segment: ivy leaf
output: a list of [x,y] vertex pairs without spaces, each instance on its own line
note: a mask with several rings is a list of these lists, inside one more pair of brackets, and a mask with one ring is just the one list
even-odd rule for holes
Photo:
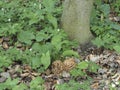
[[33,42],[30,40],[35,39],[35,37],[33,33],[29,31],[21,31],[18,35],[18,40],[29,45]]
[[50,55],[49,50],[46,54],[43,53],[41,58],[41,62],[44,66],[46,70],[47,69],[51,62],[50,59]]

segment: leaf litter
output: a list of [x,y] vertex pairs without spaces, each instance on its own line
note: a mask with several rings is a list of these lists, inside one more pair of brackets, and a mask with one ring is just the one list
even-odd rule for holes
[[120,54],[119,54],[114,51],[109,50],[101,48],[89,47],[87,53],[85,50],[86,55],[82,57],[85,59],[83,60],[89,60],[94,62],[99,65],[100,65],[100,67],[98,71],[96,76],[93,76],[93,81],[91,85],[92,90],[110,90],[110,84],[112,88],[113,86],[113,88],[116,87],[117,89],[118,90],[120,89]]
[[[0,75],[0,83],[2,83],[6,81],[9,77],[13,79],[16,78],[20,78],[19,85],[20,83],[24,83],[28,86],[31,81],[35,79],[35,77],[41,76],[45,81],[44,85],[45,89],[46,90],[55,90],[55,85],[58,84],[64,84],[65,82],[69,82],[72,78],[72,77],[69,72],[71,70],[79,63],[79,59],[73,58],[66,58],[63,62],[60,60],[56,60],[51,64],[51,68],[48,68],[45,72],[41,73],[39,73],[32,69],[30,66],[26,65],[22,65],[16,62],[4,70],[4,72],[1,72]],[[77,50],[81,56],[82,61],[83,60],[95,62],[96,64],[100,66],[99,71],[98,69],[97,73],[89,73],[88,75],[93,78],[93,81],[91,83],[91,90],[110,90],[110,84],[111,86],[111,87],[115,87],[119,90],[120,88],[120,54],[119,54],[114,51],[109,50],[102,48],[97,48],[93,46],[89,46],[91,47],[83,48],[77,48]],[[84,77],[82,78],[75,79],[79,82],[81,82],[87,78]],[[8,41],[6,40],[2,40],[2,37],[1,39],[1,43],[6,42]],[[20,45],[20,48],[22,48],[22,45]]]

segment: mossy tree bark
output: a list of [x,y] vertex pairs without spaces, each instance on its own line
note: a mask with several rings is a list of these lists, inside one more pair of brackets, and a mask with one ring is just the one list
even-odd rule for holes
[[90,41],[93,36],[92,35],[90,31],[90,17],[93,4],[93,0],[65,0],[64,5],[64,6],[63,12],[61,20],[62,26],[63,28],[70,38],[70,39],[74,40],[73,39],[77,40],[80,44],[84,44]]

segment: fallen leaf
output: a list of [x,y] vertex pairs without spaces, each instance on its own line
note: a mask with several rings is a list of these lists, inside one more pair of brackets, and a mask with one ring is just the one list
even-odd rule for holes
[[30,73],[24,73],[20,75],[22,77],[26,77],[30,75]]
[[120,65],[120,60],[116,60],[119,65]]
[[0,78],[0,83],[4,82],[7,78],[3,77]]
[[70,73],[69,73],[65,71],[62,72],[62,77],[66,78],[69,77],[70,77]]
[[8,49],[9,47],[7,42],[3,42],[3,43],[2,45],[4,49]]
[[99,83],[95,83],[91,85],[91,88],[96,89],[98,89],[99,85]]
[[11,77],[10,76],[9,72],[2,72],[0,75],[1,76],[7,78]]
[[62,79],[58,79],[57,82],[57,84],[63,84],[64,82],[64,80]]
[[4,37],[3,40],[7,42],[11,40],[10,39],[9,37]]
[[0,38],[0,44],[2,44],[3,40],[3,38]]

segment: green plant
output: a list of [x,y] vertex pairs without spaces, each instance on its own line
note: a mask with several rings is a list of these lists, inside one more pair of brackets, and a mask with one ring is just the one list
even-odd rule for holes
[[80,62],[77,66],[77,67],[70,71],[71,75],[75,77],[79,77],[77,76],[82,77],[87,77],[87,71],[91,72],[96,73],[99,68],[99,66],[95,63],[90,61],[86,62],[87,61],[84,61]]
[[[28,90],[28,89],[27,85],[26,85],[22,83],[18,85],[14,85],[16,86],[12,87],[12,90],[19,90],[17,89],[22,90]],[[13,82],[13,81],[12,80],[12,82]]]
[[2,71],[4,67],[8,67],[12,62],[8,57],[1,55],[0,56],[0,71]]
[[[95,1],[94,7],[91,18],[91,28],[92,32],[94,32],[96,36],[96,39],[92,42],[99,47],[103,46],[104,47],[109,49],[113,49],[117,51],[118,53],[119,51],[120,50],[116,50],[120,48],[119,43],[120,45],[120,38],[119,40],[120,32],[120,27],[118,23],[116,22],[112,22],[114,21],[109,20],[109,16],[111,12],[114,12],[119,13],[119,9],[118,11],[120,4],[119,5],[120,1],[114,1],[113,3],[113,0],[110,4],[106,3],[102,3],[101,1]],[[117,14],[118,16],[120,15],[118,14]]]
[[66,88],[69,90],[91,90],[90,87],[90,83],[87,81],[85,81],[81,83],[77,82],[73,80],[71,80],[67,83],[56,85],[56,90],[66,90]]
[[22,83],[18,85],[19,81],[18,79],[13,79],[13,80],[10,78],[8,78],[5,82],[1,83],[0,84],[0,89],[3,90],[15,90],[19,89],[20,90],[25,90],[29,88],[24,84]]
[[110,90],[117,90],[117,88],[115,87],[110,86],[110,88],[109,86]]
[[36,77],[35,79],[30,82],[30,90],[44,90],[44,89],[43,85],[44,81],[41,77]]
[[88,61],[83,61],[79,63],[75,68],[70,71],[70,73],[74,79],[78,77],[87,77],[87,79],[83,81],[79,82],[75,80],[71,80],[67,83],[59,84],[61,85],[56,85],[56,90],[65,90],[67,88],[69,90],[80,90],[78,89],[83,90],[91,90],[90,85],[90,81],[92,80],[87,74],[87,72],[96,73],[99,67],[98,65],[93,62],[90,61],[86,62]]
[[[59,6],[60,0],[41,0],[43,1],[35,0],[12,0],[4,1],[6,0],[1,0],[0,3],[0,25],[1,23],[0,30],[0,37],[8,37],[10,38],[10,42],[8,42],[10,46],[6,51],[4,49],[0,48],[1,52],[0,53],[2,55],[0,58],[1,65],[0,67],[8,67],[12,62],[16,61],[20,61],[24,64],[28,64],[34,69],[40,71],[38,72],[43,72],[44,70],[48,68],[52,61],[62,57],[68,56],[68,54],[65,54],[66,51],[70,53],[69,56],[77,56],[78,58],[78,54],[71,50],[72,48],[70,47],[75,47],[77,46],[76,42],[73,42],[69,41],[67,36],[63,30],[59,29],[60,28],[59,25],[58,25],[62,9],[62,7],[60,4]],[[17,48],[17,44],[22,44],[23,50]],[[8,62],[6,65],[5,62]]]
[[78,53],[79,52],[76,52],[72,50],[65,50],[62,55],[65,56],[73,56],[79,58],[80,57]]
[[20,83],[19,85],[19,79],[13,79],[13,80],[10,78],[8,78],[5,82],[1,83],[0,84],[0,90],[18,90],[16,89],[23,90],[44,90],[44,85],[43,87],[44,81],[41,77],[37,77],[29,83],[29,86],[23,83]]

